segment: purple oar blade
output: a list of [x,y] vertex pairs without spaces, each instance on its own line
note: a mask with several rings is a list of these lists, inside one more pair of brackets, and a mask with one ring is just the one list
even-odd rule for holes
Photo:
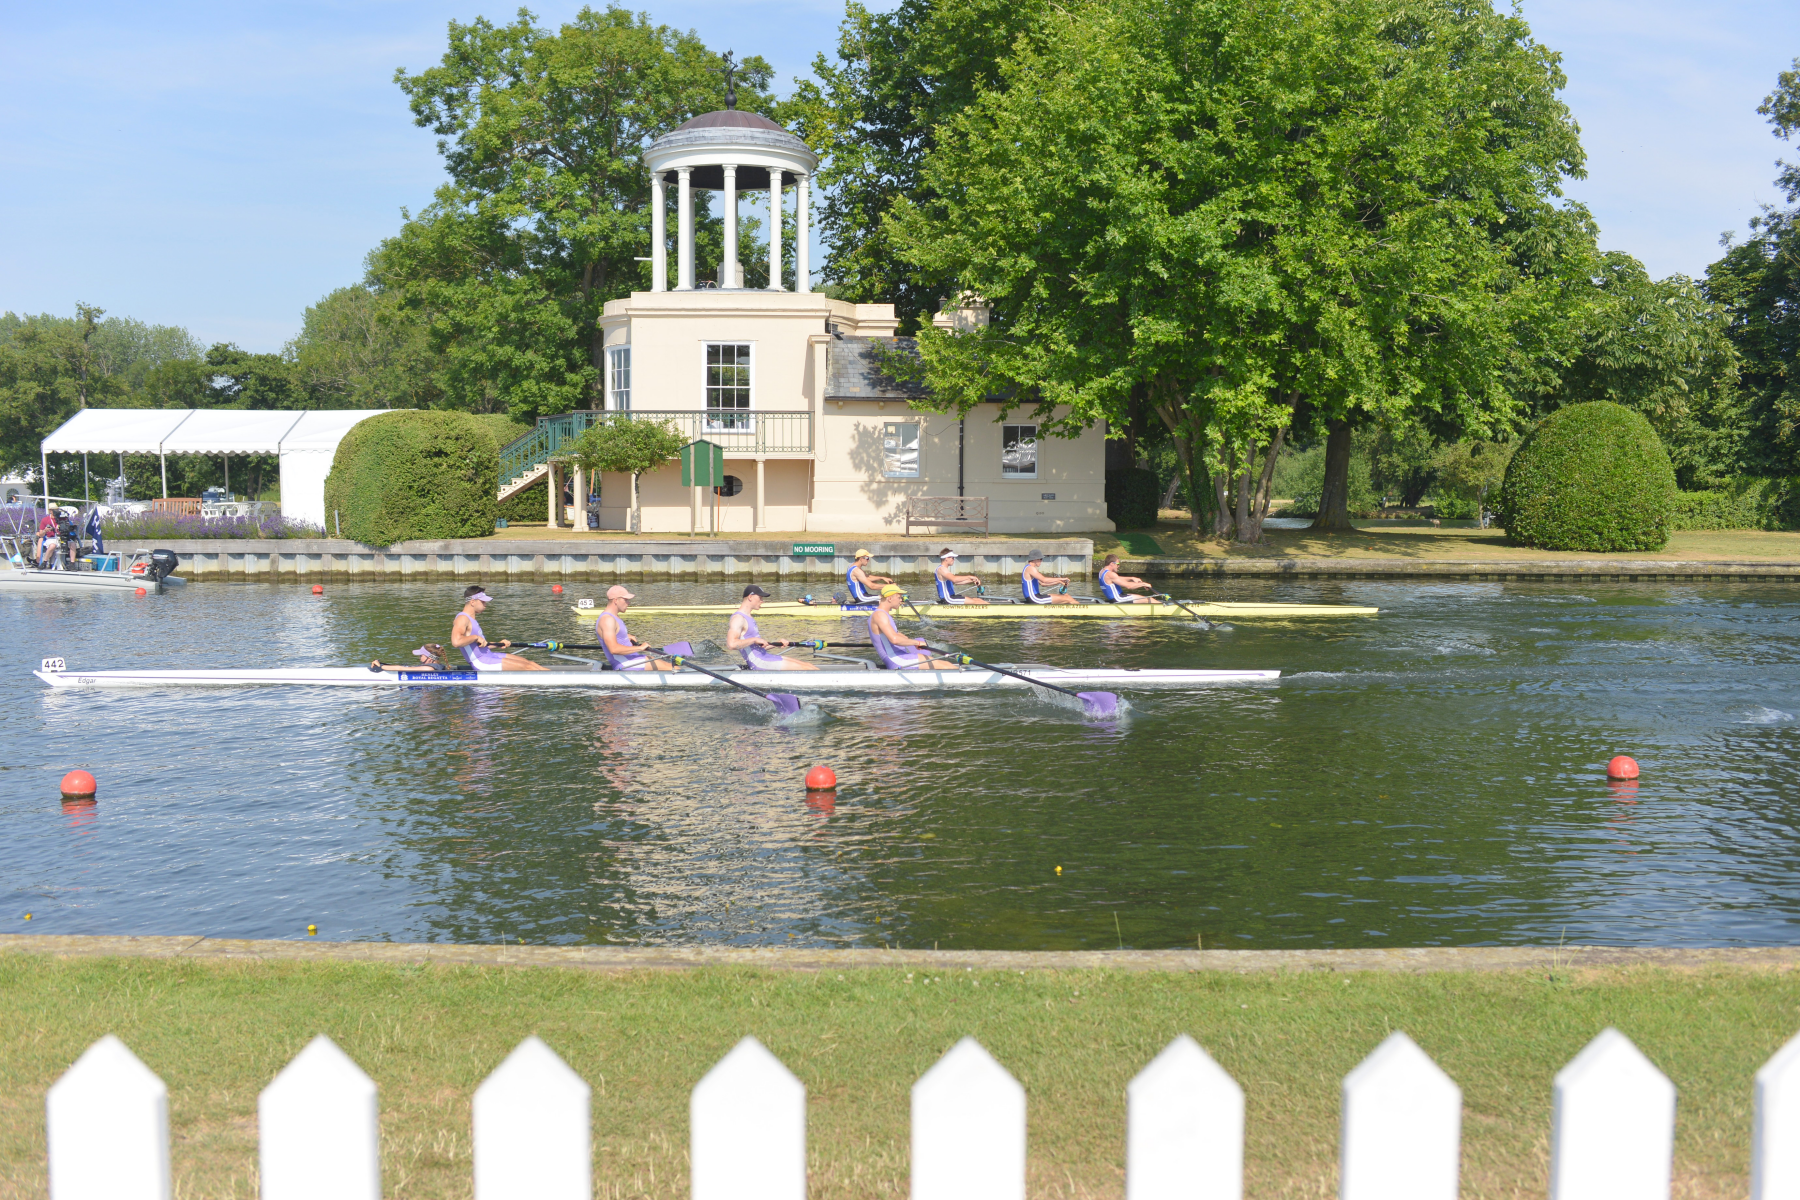
[[767,693],[766,697],[775,707],[779,714],[792,715],[800,712],[801,704],[799,697],[793,694],[777,693]]
[[694,656],[694,651],[690,642],[682,641],[665,645],[662,650],[667,654],[686,657]]
[[1094,715],[1105,716],[1117,715],[1118,710],[1118,697],[1112,692],[1080,692],[1076,694],[1083,700]]

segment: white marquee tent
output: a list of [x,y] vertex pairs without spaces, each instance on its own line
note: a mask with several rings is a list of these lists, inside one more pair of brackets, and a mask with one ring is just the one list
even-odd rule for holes
[[163,492],[167,495],[166,456],[173,454],[276,454],[279,458],[283,516],[326,527],[323,488],[339,442],[354,424],[386,410],[281,410],[83,409],[42,441],[41,446],[46,478],[48,453],[153,453],[163,460]]

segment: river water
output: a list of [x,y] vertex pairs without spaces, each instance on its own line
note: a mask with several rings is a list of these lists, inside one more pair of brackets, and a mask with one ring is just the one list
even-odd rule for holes
[[[1526,584],[1345,581],[1191,586],[1216,598],[1379,604],[1380,617],[1200,630],[1186,623],[962,622],[944,628],[976,658],[1068,664],[1280,668],[1280,684],[1132,695],[1125,718],[1105,724],[1017,693],[824,697],[824,719],[784,728],[740,695],[258,689],[50,692],[28,673],[46,655],[84,667],[338,665],[401,657],[425,638],[444,641],[462,589],[454,584],[279,585],[195,584],[160,598],[0,596],[7,637],[0,677],[0,930],[209,936],[356,940],[1022,948],[1301,947],[1582,943],[1682,945],[1792,944],[1800,930],[1800,594],[1778,584]],[[495,585],[489,635],[586,640],[567,603],[601,586]],[[639,618],[632,630],[655,641],[723,635],[709,624]],[[718,601],[736,588],[644,583],[640,601]],[[74,766],[99,777],[97,804],[64,806],[56,783]],[[808,799],[800,780],[815,761],[836,768],[836,800]],[[1608,785],[1602,766],[1617,752],[1643,765],[1639,786]],[[766,634],[840,632],[836,623],[764,621]]]

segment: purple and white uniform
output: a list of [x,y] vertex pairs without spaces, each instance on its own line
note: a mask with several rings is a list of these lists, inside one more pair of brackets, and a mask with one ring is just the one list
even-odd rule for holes
[[[596,636],[603,648],[603,653],[611,669],[616,670],[648,670],[648,659],[642,654],[618,656],[608,649],[604,649],[606,640],[601,631],[601,624],[607,614],[603,613],[596,621]],[[612,613],[617,624],[616,640],[629,645],[632,640],[623,618]]]
[[[783,656],[758,646],[746,646],[741,649],[740,653],[747,667],[753,670],[775,670],[782,669]],[[761,636],[753,615],[741,611],[735,616],[742,616],[745,622],[744,637],[753,639]]]
[[[462,648],[465,657],[475,670],[503,670],[504,652],[472,642]],[[472,615],[468,615],[470,631],[477,639],[484,639],[485,636],[476,618]]]
[[870,639],[883,668],[900,669],[917,666],[928,661],[928,655],[914,648],[901,649],[894,646],[879,629],[876,614],[872,613],[868,621]]

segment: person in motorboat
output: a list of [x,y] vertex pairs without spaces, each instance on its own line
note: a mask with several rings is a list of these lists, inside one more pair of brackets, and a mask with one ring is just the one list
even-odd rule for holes
[[747,668],[754,670],[818,670],[816,664],[775,653],[774,646],[785,648],[792,644],[788,641],[772,642],[761,637],[754,614],[770,594],[753,583],[744,589],[742,603],[728,620],[725,649],[741,654]]
[[57,513],[57,547],[52,556],[54,564],[62,569],[74,570],[81,553],[81,531],[78,522],[79,513],[74,507],[63,506]]
[[906,600],[904,592],[897,585],[890,583],[881,589],[877,606],[868,619],[869,637],[883,668],[902,669],[956,670],[956,664],[932,656],[931,649],[924,641],[900,634],[894,621],[893,614]]
[[1099,585],[1105,601],[1116,603],[1156,603],[1153,595],[1136,596],[1124,594],[1127,589],[1150,591],[1153,585],[1139,578],[1122,576],[1119,572],[1120,560],[1118,554],[1109,554],[1105,558],[1098,577]]
[[56,510],[52,508],[45,511],[44,515],[38,523],[33,545],[33,565],[39,569],[46,569],[46,551],[56,545],[58,523]]
[[665,659],[649,657],[652,646],[634,641],[622,617],[635,597],[622,585],[612,585],[606,593],[607,604],[596,620],[596,632],[609,666],[612,670],[676,670],[675,665]]
[[847,604],[874,604],[878,598],[876,592],[877,585],[891,585],[895,581],[890,577],[869,574],[867,569],[872,560],[872,553],[866,549],[858,549],[853,556],[853,565],[846,574]]
[[413,651],[413,655],[422,661],[417,665],[393,664],[384,664],[379,660],[371,661],[370,671],[401,672],[449,672],[454,669],[449,665],[443,646],[433,643],[428,643]]
[[1027,602],[1038,604],[1078,604],[1078,599],[1064,594],[1053,594],[1048,590],[1053,587],[1066,586],[1071,581],[1067,578],[1046,576],[1041,570],[1039,565],[1044,557],[1040,551],[1031,551],[1021,577],[1022,591]]
[[482,632],[478,619],[492,599],[480,584],[466,588],[464,605],[453,621],[451,645],[462,652],[472,667],[477,670],[548,670],[545,666],[516,654],[504,653],[511,643],[504,639],[499,643],[501,650],[494,649]]
[[957,553],[946,546],[940,553],[936,576],[937,603],[949,604],[984,605],[990,603],[986,598],[978,596],[962,596],[955,591],[957,585],[980,586],[980,578],[972,574],[960,575],[955,573]]

